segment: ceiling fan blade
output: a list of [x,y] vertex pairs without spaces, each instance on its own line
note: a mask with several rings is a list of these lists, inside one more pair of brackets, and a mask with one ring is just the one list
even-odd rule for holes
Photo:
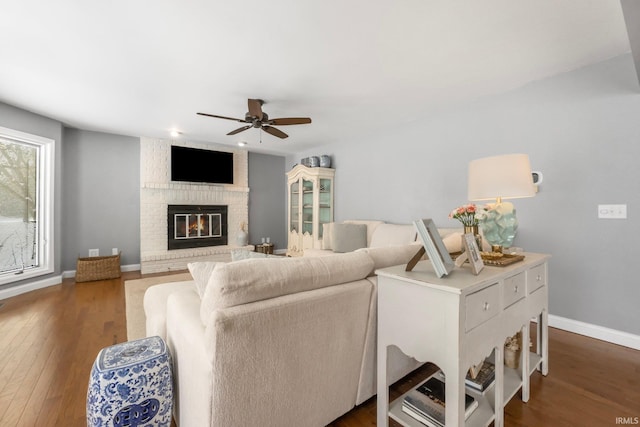
[[198,116],[199,115],[210,117],[223,119],[232,120],[244,123],[246,123],[246,120],[242,119],[235,118],[217,115],[210,114],[206,113],[197,112]]
[[269,120],[269,124],[281,126],[282,125],[289,125],[308,124],[312,122],[311,118],[274,118],[276,119],[271,119]]
[[263,103],[263,101],[259,99],[248,99],[248,110],[250,115],[257,118],[259,121],[262,120],[263,116],[262,108],[261,107]]
[[248,125],[234,130],[226,134],[229,135],[234,135],[241,132],[246,130],[252,127],[251,125]]
[[283,139],[288,137],[289,136],[285,133],[276,128],[266,125],[265,125],[261,127],[264,131],[270,134]]

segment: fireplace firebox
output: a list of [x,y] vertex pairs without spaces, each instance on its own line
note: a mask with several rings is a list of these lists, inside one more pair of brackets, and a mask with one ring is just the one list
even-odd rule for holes
[[228,241],[227,206],[215,205],[168,205],[168,250],[194,248],[212,246],[227,245]]

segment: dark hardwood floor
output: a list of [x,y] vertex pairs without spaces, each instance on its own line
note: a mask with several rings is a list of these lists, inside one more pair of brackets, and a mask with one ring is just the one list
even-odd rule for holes
[[[61,284],[0,301],[0,426],[86,426],[85,403],[89,375],[93,363],[100,349],[126,340],[123,281],[141,277],[139,272],[128,272],[120,279],[75,284],[74,280],[66,280]],[[530,402],[524,404],[516,396],[505,409],[505,426],[612,426],[633,423],[640,415],[640,351],[634,350],[551,328],[550,333],[550,369],[547,378],[535,373],[532,377]],[[376,404],[374,397],[332,423],[331,427],[359,427],[376,425]],[[425,365],[391,387],[392,398],[399,395],[426,377],[435,368]]]

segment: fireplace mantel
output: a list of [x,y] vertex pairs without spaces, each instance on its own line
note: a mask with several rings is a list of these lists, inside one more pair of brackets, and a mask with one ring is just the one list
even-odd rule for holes
[[[235,242],[242,223],[248,224],[248,152],[244,150],[192,142],[146,138],[140,138],[141,149],[140,154],[141,167],[140,186],[140,230],[141,274],[182,270],[186,269],[189,262],[209,260],[216,261],[230,261],[230,250],[238,247]],[[167,245],[167,205],[226,205],[228,209],[228,245],[223,245],[199,248],[179,249],[169,251]],[[234,185],[214,185],[195,183],[170,182],[170,159],[171,145],[179,145],[202,149],[212,149],[234,153]]]

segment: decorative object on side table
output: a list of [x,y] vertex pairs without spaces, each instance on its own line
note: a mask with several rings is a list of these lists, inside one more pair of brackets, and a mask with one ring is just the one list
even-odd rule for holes
[[268,237],[266,238],[262,238],[261,240],[262,244],[255,245],[255,252],[257,252],[265,254],[273,254],[275,245],[274,244],[270,242],[270,238]]
[[87,426],[119,426],[149,425],[170,427],[172,418],[172,375],[170,355],[164,341],[158,336],[112,345],[101,350],[92,368],[87,395]]
[[504,349],[504,363],[507,367],[515,369],[519,368],[520,359],[520,355],[522,350],[522,340],[521,333],[519,332],[513,336],[508,338],[505,342]]
[[502,202],[502,199],[522,198],[535,196],[535,189],[529,159],[526,154],[509,154],[500,156],[488,157],[471,161],[468,170],[468,198],[472,201],[493,200],[497,201],[476,212],[476,217],[482,229],[485,240],[492,245],[493,252],[501,252],[503,247],[507,247],[511,245],[516,234],[518,224],[513,204],[509,202]]
[[485,265],[497,266],[501,267],[509,265],[522,260],[526,257],[521,254],[510,254],[499,252],[481,252],[481,256]]
[[435,225],[432,219],[414,220],[414,226],[416,227],[417,233],[423,245],[412,259],[411,259],[404,270],[411,271],[422,257],[426,253],[433,266],[435,272],[438,278],[448,274],[454,269],[455,265],[441,238]]
[[465,378],[465,385],[477,391],[483,392],[491,386],[495,380],[495,366],[490,360],[484,360],[480,365],[476,367],[475,374],[470,369]]
[[483,260],[480,254],[480,251],[477,245],[474,235],[470,233],[467,233],[462,236],[463,246],[463,253],[456,258],[455,265],[459,267],[466,261],[470,263],[472,271],[474,275],[478,275],[484,266]]
[[482,239],[478,229],[478,219],[476,218],[477,206],[474,204],[468,204],[456,208],[450,212],[449,217],[451,219],[456,219],[462,223],[464,228],[464,234],[470,233],[474,236],[477,245],[480,250],[482,250]]
[[245,222],[241,222],[240,226],[240,230],[237,235],[237,238],[236,238],[238,246],[244,246],[248,245],[248,235],[246,231],[245,230]]

